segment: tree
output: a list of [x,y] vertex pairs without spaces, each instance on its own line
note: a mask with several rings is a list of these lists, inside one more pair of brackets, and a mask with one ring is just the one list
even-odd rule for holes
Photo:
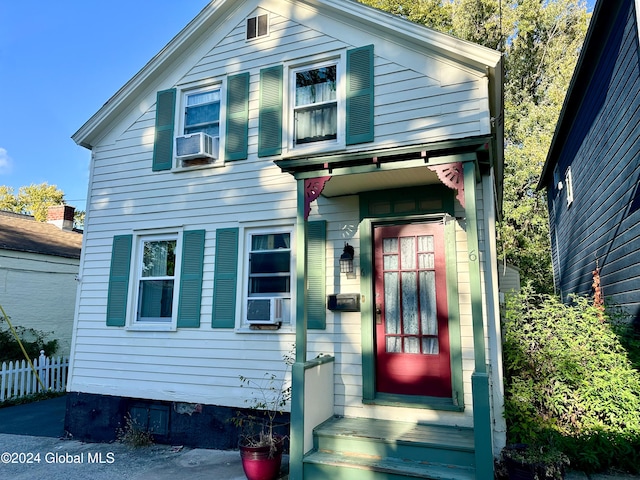
[[85,220],[86,212],[82,210],[76,210],[74,213],[74,227],[75,227],[79,229],[84,229],[84,224]]
[[17,195],[14,194],[14,188],[6,186],[0,186],[0,209],[17,213],[33,215],[37,221],[46,221],[47,215],[48,207],[58,205],[64,204],[64,192],[53,185],[44,182],[37,185],[33,184],[20,187]]
[[441,0],[360,0],[360,2],[375,8],[400,16],[416,23],[422,24],[443,32],[452,33],[452,17],[451,4],[447,3],[442,4]]
[[451,33],[460,38],[489,47],[493,49],[499,49],[503,44],[503,34],[502,30],[503,20],[503,14],[511,13],[507,10],[503,11],[500,0],[457,0],[451,4],[452,20],[452,29]]
[[0,189],[0,210],[12,212],[17,213],[21,213],[17,198],[14,194],[13,188],[1,184]]
[[585,36],[589,18],[584,0],[360,0],[365,4],[388,11],[431,28],[495,49],[503,50],[505,73],[505,171],[503,217],[498,228],[499,253],[509,263],[519,268],[523,281],[532,283],[537,292],[549,292],[553,290],[547,210],[544,194],[536,189],[566,92]]
[[524,279],[530,282],[538,292],[551,293],[553,288],[546,196],[536,189],[570,80],[584,40],[589,19],[584,0],[559,0],[544,2],[537,0],[522,0],[512,7],[514,22],[505,53],[505,170],[504,217],[498,230],[503,254],[508,262],[520,268]]

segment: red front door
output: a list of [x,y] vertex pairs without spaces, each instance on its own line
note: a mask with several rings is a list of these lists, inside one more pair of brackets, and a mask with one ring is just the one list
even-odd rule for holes
[[376,383],[378,392],[406,395],[452,397],[446,290],[446,274],[444,254],[443,226],[439,224],[408,224],[374,227],[376,322]]

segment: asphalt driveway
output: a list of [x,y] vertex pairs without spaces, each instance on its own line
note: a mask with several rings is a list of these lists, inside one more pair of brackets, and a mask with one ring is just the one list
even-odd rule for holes
[[58,438],[64,436],[64,420],[66,404],[66,397],[62,396],[57,398],[26,404],[3,408],[0,408],[0,434],[4,434],[25,435]]

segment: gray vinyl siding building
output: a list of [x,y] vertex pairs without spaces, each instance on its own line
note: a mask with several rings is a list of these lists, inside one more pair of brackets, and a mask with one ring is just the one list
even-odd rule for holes
[[640,245],[640,65],[638,14],[640,3],[636,0],[604,1],[596,5],[584,45],[556,130],[539,186],[547,191],[553,266],[556,288],[565,301],[570,294],[592,295],[593,272],[599,267],[603,294],[608,303],[624,306],[636,319],[640,314],[640,263],[637,258]]

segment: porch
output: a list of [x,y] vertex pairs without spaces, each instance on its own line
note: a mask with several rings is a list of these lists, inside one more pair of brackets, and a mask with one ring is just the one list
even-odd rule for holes
[[[489,365],[494,363],[492,348],[486,349],[485,308],[481,252],[493,259],[495,252],[481,250],[491,248],[490,241],[480,247],[479,232],[484,226],[478,216],[477,191],[485,191],[487,201],[493,194],[492,160],[486,139],[456,143],[442,143],[440,151],[431,144],[428,150],[417,148],[401,152],[381,151],[358,156],[278,161],[280,168],[293,174],[298,181],[296,347],[296,362],[292,369],[293,391],[291,438],[291,479],[337,478],[390,479],[424,478],[439,479],[493,478],[493,436],[490,371]],[[375,228],[396,224],[417,224],[424,228],[425,222],[440,222],[445,243],[453,243],[454,224],[463,221],[466,245],[461,257],[468,272],[470,291],[466,334],[473,344],[466,345],[471,363],[465,371],[465,385],[462,389],[462,356],[452,353],[450,358],[451,374],[441,376],[448,393],[411,393],[407,395],[424,395],[413,407],[449,415],[448,422],[399,422],[392,409],[386,411],[386,416],[372,415],[367,406],[362,411],[362,418],[335,417],[333,385],[335,381],[333,356],[307,361],[308,272],[307,267],[307,220],[311,205],[320,195],[331,197],[360,195],[360,292],[369,299],[361,304],[362,404],[392,406],[399,401],[380,388],[378,358],[375,342],[380,310],[370,299],[374,297],[374,261],[378,262],[374,248]],[[400,212],[394,199],[385,200],[383,208],[373,212],[374,203],[364,201],[380,196],[375,192],[391,187],[397,190],[411,187],[432,191],[442,188],[453,192],[458,202],[453,218],[453,204],[425,202],[416,197],[410,202],[417,210]],[[458,291],[454,273],[446,271],[447,290],[442,296],[456,299],[450,307],[456,309]],[[451,417],[464,410],[473,428],[445,426],[457,424]],[[461,338],[455,318],[459,316],[457,310],[449,320],[451,339]],[[403,408],[413,401],[403,394],[399,402]],[[461,396],[464,389],[469,395],[466,406]],[[493,209],[492,200],[479,208]],[[492,296],[494,288],[489,281],[487,291]],[[454,264],[457,260],[452,257],[444,263]],[[459,345],[451,351],[459,351]]]

